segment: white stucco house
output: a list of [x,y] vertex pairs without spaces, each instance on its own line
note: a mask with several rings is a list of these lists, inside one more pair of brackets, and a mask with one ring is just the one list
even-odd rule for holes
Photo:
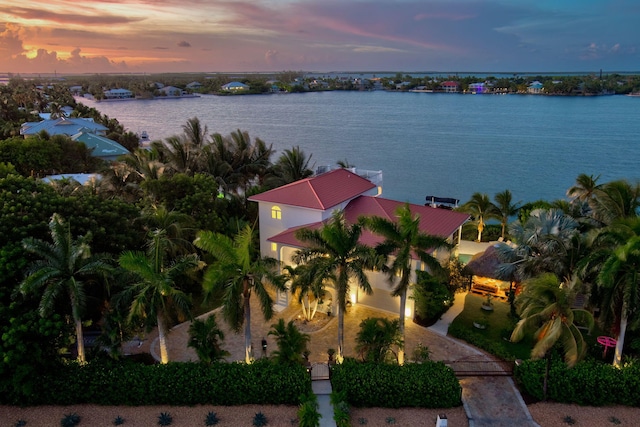
[[134,97],[133,92],[130,91],[126,89],[118,88],[114,88],[116,89],[105,90],[104,93],[104,98],[107,99],[127,99],[132,98]]
[[[381,172],[372,173],[358,170],[354,169],[337,169],[305,179],[249,197],[250,201],[257,202],[259,206],[260,242],[261,255],[275,258],[285,265],[291,265],[291,255],[304,244],[295,238],[295,231],[303,227],[320,228],[329,219],[335,210],[343,210],[347,221],[354,224],[359,217],[376,215],[392,220],[396,219],[395,212],[404,202],[382,198]],[[412,213],[420,215],[420,226],[423,232],[444,237],[455,243],[459,242],[462,225],[470,218],[467,214],[449,210],[411,204]],[[399,297],[391,297],[390,287],[385,275],[371,271],[368,275],[373,291],[372,295],[368,295],[358,289],[356,285],[351,286],[351,302],[365,305],[382,310],[397,313],[400,305]],[[362,243],[374,246],[383,239],[365,230],[361,239]],[[291,297],[287,292],[280,292],[276,299],[276,309],[282,309],[288,305]],[[427,269],[418,259],[414,259],[414,271]],[[444,261],[449,258],[450,253],[433,253],[437,258]],[[413,300],[407,300],[407,314],[413,315]],[[335,300],[334,289],[326,289],[331,295],[325,296],[324,300]]]

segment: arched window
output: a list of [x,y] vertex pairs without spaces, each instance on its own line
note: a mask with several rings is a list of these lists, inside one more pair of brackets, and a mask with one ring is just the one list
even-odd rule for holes
[[273,206],[271,210],[272,219],[282,220],[281,219],[281,209],[277,206]]

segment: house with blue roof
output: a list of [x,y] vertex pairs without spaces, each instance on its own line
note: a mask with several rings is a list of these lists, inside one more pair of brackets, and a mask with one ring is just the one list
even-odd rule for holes
[[234,92],[238,92],[242,91],[249,90],[249,86],[240,82],[234,81],[221,86],[223,91]]
[[123,155],[130,154],[128,150],[118,143],[103,136],[97,135],[83,129],[82,131],[72,136],[71,139],[77,142],[83,143],[88,149],[92,150],[91,155],[106,161],[115,161],[119,157]]
[[532,82],[527,88],[527,92],[531,94],[538,94],[542,93],[543,85],[542,83],[536,80],[537,81]]
[[26,137],[39,134],[40,132],[45,131],[51,136],[58,135],[65,135],[72,136],[84,129],[97,135],[105,136],[109,129],[101,124],[97,123],[91,118],[81,118],[61,117],[56,119],[43,120],[38,122],[27,122],[21,125],[20,131],[20,135]]

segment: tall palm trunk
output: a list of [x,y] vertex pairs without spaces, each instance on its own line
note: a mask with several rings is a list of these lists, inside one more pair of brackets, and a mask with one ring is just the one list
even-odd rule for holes
[[613,366],[620,368],[621,366],[621,362],[623,349],[627,325],[626,304],[623,307],[620,323],[620,330],[618,335],[617,340],[613,362]]
[[243,296],[244,308],[244,323],[245,345],[245,362],[249,365],[251,362],[252,349],[251,340],[251,321],[250,298],[251,292],[250,288],[249,279],[245,279],[244,284]]
[[344,334],[344,310],[342,309],[341,304],[337,304],[338,316],[338,342],[337,359],[340,363],[343,359]]
[[158,333],[159,344],[160,350],[161,363],[166,365],[169,361],[169,358],[167,345],[166,340],[166,327],[165,320],[160,310],[157,315]]
[[485,225],[482,217],[480,217],[479,220],[477,227],[478,233],[477,241],[480,242],[482,241],[482,233],[484,229]]
[[[72,293],[70,297],[72,310],[72,315],[74,323],[76,338],[77,355],[79,363],[83,364],[86,363],[86,359],[82,326],[81,318],[79,312],[79,308],[77,302],[77,297],[75,293]],[[73,283],[74,287],[76,287],[77,283],[74,279],[71,279]]]
[[306,320],[311,320],[311,314],[310,316],[311,311],[310,302],[310,297],[308,293],[307,292],[306,299],[306,306],[304,301],[302,301],[302,306],[303,318]]
[[404,346],[403,348],[405,337],[405,313],[407,293],[406,287],[402,292],[400,296],[399,323],[399,333],[401,337],[402,341],[402,346],[399,347],[398,352],[398,365],[404,365],[404,359],[405,355],[404,350]]
[[77,345],[78,361],[82,364],[86,363],[86,359],[85,352],[83,335],[82,324],[81,319],[74,315],[75,330],[76,334]]

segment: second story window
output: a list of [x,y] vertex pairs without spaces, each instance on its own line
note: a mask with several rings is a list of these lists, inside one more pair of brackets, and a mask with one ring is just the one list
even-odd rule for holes
[[282,212],[281,214],[281,209],[277,206],[273,206],[271,210],[271,215],[273,220],[274,219],[281,220]]

